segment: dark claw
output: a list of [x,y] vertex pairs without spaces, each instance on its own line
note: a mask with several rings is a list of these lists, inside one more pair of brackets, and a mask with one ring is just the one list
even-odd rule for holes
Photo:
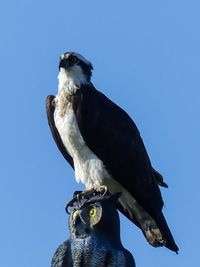
[[67,214],[71,214],[70,213],[68,210],[69,207],[72,207],[75,202],[79,201],[79,197],[82,191],[75,191],[73,195],[73,198],[69,201],[67,203],[65,207],[65,212],[66,210]]
[[94,188],[88,190],[80,191],[75,191],[73,195],[73,198],[68,202],[67,203],[65,209],[68,215],[69,214],[71,213],[68,210],[69,207],[73,207],[74,203],[77,202],[81,202],[81,199],[88,199],[92,196],[99,195],[103,196],[107,194],[107,190],[106,186],[105,188],[102,187],[100,191],[98,191]]
[[73,195],[73,199],[74,198],[78,195],[81,194],[82,191],[75,191]]

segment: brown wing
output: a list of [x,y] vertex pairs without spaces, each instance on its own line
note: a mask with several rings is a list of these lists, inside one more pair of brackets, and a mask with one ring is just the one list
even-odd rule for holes
[[68,162],[73,169],[74,169],[74,166],[73,159],[69,154],[62,141],[59,133],[56,127],[54,119],[55,103],[55,96],[51,95],[48,95],[46,99],[46,110],[47,114],[48,122],[52,135],[57,146],[60,151],[64,157]]

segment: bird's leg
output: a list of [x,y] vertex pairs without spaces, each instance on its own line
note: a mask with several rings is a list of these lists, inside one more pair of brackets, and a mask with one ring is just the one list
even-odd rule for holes
[[108,191],[107,186],[103,185],[101,186],[96,186],[90,189],[89,189],[82,191],[75,191],[71,200],[67,202],[65,209],[68,214],[69,214],[68,208],[74,206],[72,205],[76,202],[81,202],[81,199],[86,198],[86,199],[92,196],[98,195],[105,196]]
[[72,205],[76,202],[80,202],[80,200],[84,198],[88,198],[92,195],[95,195],[97,192],[98,191],[94,189],[96,188],[90,188],[92,189],[88,189],[83,191],[75,191],[73,195],[73,198],[69,201],[67,203],[65,209],[68,214],[69,214],[68,208],[74,206]]
[[102,185],[100,186],[96,186],[95,185],[94,190],[99,193],[103,196],[106,195],[107,191],[108,193],[108,189],[106,185]]
[[80,200],[82,198],[86,198],[92,195],[100,194],[102,196],[106,195],[107,191],[108,191],[107,186],[103,185],[101,186],[94,186],[93,188],[84,190],[85,191],[82,191],[78,194],[77,194],[76,198],[77,196],[77,200]]

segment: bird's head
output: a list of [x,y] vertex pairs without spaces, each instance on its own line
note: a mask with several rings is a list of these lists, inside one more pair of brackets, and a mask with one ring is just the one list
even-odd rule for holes
[[60,57],[59,68],[59,74],[58,78],[60,83],[62,87],[68,85],[72,86],[72,84],[76,85],[80,87],[82,83],[83,84],[90,82],[91,77],[93,68],[91,63],[81,55],[77,53],[73,52],[65,52],[67,53],[63,53]]
[[88,198],[84,198],[74,203],[72,210],[70,213],[69,222],[70,230],[71,234],[77,238],[84,238],[90,236],[97,236],[101,235],[101,237],[106,237],[106,239],[111,239],[115,238],[116,240],[120,240],[119,233],[119,218],[116,206],[116,203],[121,193],[117,193],[113,195],[109,194],[104,196],[94,195]]

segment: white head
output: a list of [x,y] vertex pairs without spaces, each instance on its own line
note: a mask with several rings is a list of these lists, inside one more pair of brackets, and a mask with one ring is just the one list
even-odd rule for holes
[[66,52],[60,56],[59,69],[59,73],[58,77],[59,81],[59,90],[64,89],[68,91],[70,93],[75,93],[77,89],[81,87],[82,84],[86,84],[90,82],[90,80],[92,73],[92,68],[93,70],[92,64],[81,55],[77,53],[73,52]]

